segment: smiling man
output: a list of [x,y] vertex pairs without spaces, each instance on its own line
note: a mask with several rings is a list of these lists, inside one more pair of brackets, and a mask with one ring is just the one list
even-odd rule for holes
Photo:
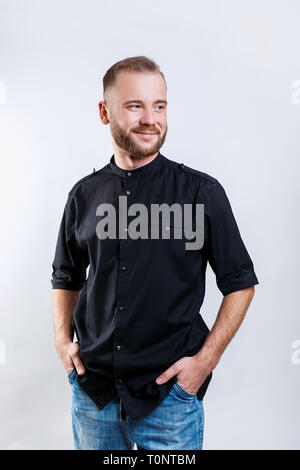
[[[99,104],[100,122],[110,126],[114,153],[105,166],[76,182],[69,192],[61,221],[53,264],[52,289],[56,348],[66,370],[72,390],[72,423],[75,449],[113,450],[133,449],[135,442],[139,449],[201,450],[203,445],[204,425],[204,410],[203,399],[215,368],[242,321],[254,295],[254,285],[258,284],[252,261],[244,244],[224,188],[216,178],[168,158],[159,152],[167,135],[167,89],[164,76],[155,62],[142,55],[119,61],[108,70],[103,79],[103,100]],[[224,296],[211,332],[200,314],[205,292],[205,276],[207,264],[214,270],[217,286]],[[203,243],[193,245],[188,251],[186,245],[199,222],[198,207],[203,207]],[[115,217],[112,233],[119,236],[101,236],[110,207]],[[145,214],[157,210],[163,216],[153,221],[141,216],[145,208]],[[118,206],[120,196],[131,210],[123,213]],[[178,215],[187,205],[190,209],[189,220]],[[145,230],[157,235],[153,237],[138,236]],[[133,237],[128,232],[133,220],[136,225]],[[167,208],[168,218],[163,215]]]

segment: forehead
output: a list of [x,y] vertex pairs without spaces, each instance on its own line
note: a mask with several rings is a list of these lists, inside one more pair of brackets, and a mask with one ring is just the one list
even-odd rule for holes
[[166,99],[166,87],[163,78],[159,73],[147,72],[127,72],[123,71],[118,74],[114,88],[115,97],[122,102],[125,101],[137,99],[137,100],[150,101],[160,99]]

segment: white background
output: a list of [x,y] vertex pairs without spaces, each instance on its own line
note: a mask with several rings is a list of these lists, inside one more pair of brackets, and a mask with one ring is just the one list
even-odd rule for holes
[[[300,37],[299,21],[300,5],[298,1],[253,0],[199,1],[153,0],[149,3],[137,1],[0,0],[0,51],[1,253],[1,283],[0,338],[5,346],[5,354],[0,361],[0,448],[5,449],[73,449],[70,412],[71,391],[64,369],[55,351],[51,302],[51,268],[59,224],[68,192],[77,180],[106,164],[113,153],[109,127],[102,125],[98,116],[98,101],[102,99],[102,78],[108,68],[118,60],[135,55],[146,55],[160,65],[168,83],[168,135],[161,152],[166,157],[185,164],[216,177],[225,188],[260,283],[243,323],[219,362],[205,397],[205,449],[299,449],[299,382],[300,365],[292,362],[292,342],[300,338],[299,309],[299,148],[300,106],[292,88],[293,82],[300,79],[299,45]],[[200,312],[210,328],[213,324],[222,298],[209,267],[206,299]]]

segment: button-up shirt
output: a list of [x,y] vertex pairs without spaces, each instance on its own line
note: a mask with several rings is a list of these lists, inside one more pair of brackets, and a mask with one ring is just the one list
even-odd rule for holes
[[[150,414],[165,398],[176,380],[176,375],[160,386],[154,379],[182,357],[198,354],[210,330],[199,312],[205,295],[205,275],[208,262],[216,277],[217,288],[225,295],[258,284],[252,261],[244,244],[224,188],[216,178],[168,158],[159,153],[152,161],[138,168],[128,170],[117,167],[113,154],[108,164],[75,183],[68,194],[58,233],[51,283],[54,289],[81,290],[80,296],[73,313],[73,325],[80,348],[79,353],[86,370],[85,375],[77,375],[77,382],[101,410],[117,394],[121,399],[129,420],[135,422]],[[127,208],[135,204],[142,204],[151,212],[152,204],[178,204],[184,209],[185,203],[195,209],[196,205],[203,205],[204,236],[201,248],[186,249],[186,242],[191,241],[182,229],[182,238],[174,236],[174,229],[184,228],[177,219],[148,221],[149,228],[148,237],[130,237],[127,226],[120,231],[120,224],[115,237],[100,237],[97,226],[104,217],[103,207],[114,206],[118,226],[120,212],[120,196],[126,196]],[[195,394],[202,401],[212,376],[212,371]],[[150,237],[153,224],[159,229],[159,237]],[[192,227],[195,228],[197,211],[192,210]],[[135,218],[127,212],[127,219],[130,223]],[[168,231],[169,237],[163,236]]]

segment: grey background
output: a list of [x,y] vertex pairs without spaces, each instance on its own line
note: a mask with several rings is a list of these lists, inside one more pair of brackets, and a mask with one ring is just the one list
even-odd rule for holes
[[[106,70],[116,61],[134,55],[146,55],[158,62],[168,82],[168,135],[161,152],[167,157],[213,175],[222,183],[231,202],[243,239],[252,258],[260,284],[243,323],[219,362],[205,398],[205,449],[299,449],[299,365],[292,362],[292,342],[300,338],[299,311],[299,221],[298,198],[300,106],[297,99],[292,100],[292,83],[300,77],[299,49],[300,33],[299,26],[300,4],[296,1],[253,0],[233,1],[153,1],[148,4],[134,0],[107,2],[96,1],[0,0],[0,76],[2,91],[0,145],[2,175],[0,188],[1,204],[1,306],[0,339],[5,345],[5,363],[0,365],[0,448],[5,449],[73,449],[70,418],[71,392],[63,367],[55,351],[51,303],[51,267],[59,225],[68,191],[77,180],[107,163],[113,152],[109,128],[100,123],[97,106],[102,97],[101,79]],[[201,313],[210,328],[213,324],[222,298],[209,267],[206,298]]]

